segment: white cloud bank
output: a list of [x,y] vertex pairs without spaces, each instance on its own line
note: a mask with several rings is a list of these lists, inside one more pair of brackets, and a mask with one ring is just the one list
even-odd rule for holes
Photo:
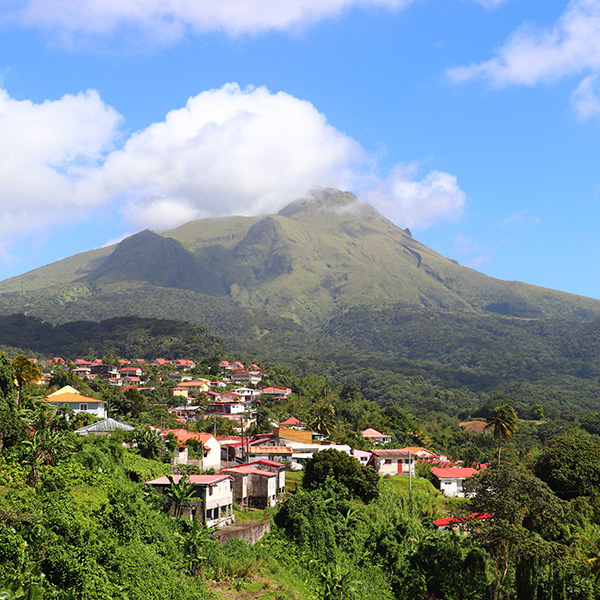
[[586,77],[572,96],[572,105],[580,118],[589,118],[600,114],[597,87],[593,85],[595,77],[600,71],[600,0],[571,0],[564,12],[553,26],[545,29],[537,29],[530,26],[524,26],[516,30],[501,47],[496,57],[484,62],[450,69],[447,74],[451,80],[458,83],[473,79],[485,79],[493,86],[502,87],[510,84],[531,85],[551,82],[566,76],[592,72],[592,79]]
[[104,35],[112,33],[122,27],[128,27],[157,36],[161,42],[169,42],[180,37],[188,30],[196,32],[223,31],[231,35],[260,32],[270,30],[284,30],[312,23],[328,17],[335,16],[354,6],[365,6],[401,9],[413,0],[151,0],[8,0],[11,7],[8,12],[9,18],[26,25],[54,29],[68,35]]
[[0,240],[58,223],[75,223],[102,207],[105,221],[117,214],[124,216],[130,229],[151,228],[163,231],[198,217],[275,212],[293,200],[303,196],[314,186],[329,186],[355,190],[399,225],[424,226],[459,215],[466,199],[453,176],[436,170],[417,180],[415,166],[397,166],[386,179],[378,178],[376,161],[354,140],[331,126],[312,104],[281,92],[273,94],[264,88],[241,89],[237,84],[228,84],[219,89],[205,91],[190,99],[184,107],[170,112],[163,120],[120,141],[122,117],[93,91],[39,104],[11,99],[5,90],[0,92],[0,200],[4,217],[0,221]]

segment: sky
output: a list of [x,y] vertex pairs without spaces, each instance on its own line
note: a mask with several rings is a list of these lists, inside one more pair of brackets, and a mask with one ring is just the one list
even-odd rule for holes
[[600,0],[285,0],[0,0],[0,281],[82,251],[111,244],[146,227],[161,232],[196,218],[274,213],[316,187],[334,187],[353,192],[435,251],[488,275],[600,298],[597,258],[600,245]]

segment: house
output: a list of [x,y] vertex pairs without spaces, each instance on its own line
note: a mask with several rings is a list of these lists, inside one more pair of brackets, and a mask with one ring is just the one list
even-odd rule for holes
[[[266,446],[263,445],[259,446],[250,446],[248,450],[249,462],[260,460],[271,460],[289,465],[291,464],[293,451],[291,447],[285,446]],[[244,448],[240,448],[240,456]]]
[[238,384],[248,384],[257,385],[262,379],[262,374],[258,371],[240,370],[234,372],[231,377],[231,382]]
[[103,378],[109,382],[115,384],[119,381],[120,377],[119,372],[115,366],[111,365],[106,365],[101,363],[91,364],[90,371],[90,376],[94,377],[99,376]]
[[260,393],[257,389],[247,388],[242,387],[240,388],[233,389],[233,393],[238,394],[241,398],[247,402],[252,402],[260,397]]
[[174,429],[170,430],[164,430],[160,433],[165,437],[169,435],[169,433],[173,433],[177,439],[179,447],[185,447],[187,442],[191,439],[201,442],[204,447],[204,456],[200,462],[200,467],[205,470],[213,468],[218,472],[221,468],[221,445],[215,437],[209,433],[197,433],[182,429]]
[[374,467],[378,474],[383,475],[409,474],[414,475],[414,467],[415,457],[408,449],[376,449],[371,451],[371,457],[368,464]]
[[287,419],[279,424],[281,428],[291,429],[298,430],[305,430],[307,424],[292,416]]
[[89,413],[101,419],[107,419],[106,401],[84,396],[74,388],[70,386],[65,386],[41,401],[58,407],[70,407],[75,413],[84,412]]
[[220,399],[212,402],[207,406],[206,411],[208,413],[212,413],[232,415],[240,415],[248,411],[247,405],[242,395],[232,392],[228,392],[221,395]]
[[84,379],[90,376],[91,371],[91,367],[89,366],[79,366],[72,369],[71,368],[71,373],[81,379]]
[[157,366],[162,367],[171,365],[171,361],[166,359],[158,358],[152,363],[151,363],[153,366]]
[[240,505],[250,508],[256,508],[263,509],[274,506],[277,502],[278,475],[277,473],[247,465],[232,467],[223,470],[222,473],[226,473],[233,478],[233,489],[235,501]]
[[372,428],[368,428],[360,432],[360,435],[364,438],[372,441],[376,444],[385,444],[391,442],[392,438],[391,435],[387,435],[379,432]]
[[437,480],[439,487],[443,494],[450,497],[465,497],[465,492],[463,486],[464,480],[472,477],[479,472],[477,469],[464,467],[433,467],[430,472]]
[[287,388],[278,386],[267,386],[259,390],[262,398],[266,398],[279,399],[284,399],[288,397],[292,392],[291,388]]
[[91,435],[106,435],[118,430],[131,431],[135,429],[134,427],[130,425],[111,418],[108,418],[80,428],[74,431],[74,433],[84,437]]
[[184,370],[194,369],[196,366],[195,362],[191,360],[187,359],[177,359],[172,363],[177,369]]
[[[231,476],[222,473],[217,475],[187,475],[187,482],[192,484],[193,494],[188,506],[184,506],[182,515],[190,519],[195,519],[209,527],[220,528],[235,520],[233,513],[233,491],[232,486],[233,480]],[[172,485],[168,477],[161,477],[144,483],[153,487],[157,493],[164,494],[166,489]],[[172,475],[173,483],[178,484],[183,475]]]
[[367,451],[363,451],[356,449],[352,449],[352,456],[358,460],[363,466],[367,466],[369,461],[371,457],[371,452]]
[[210,388],[210,382],[205,379],[197,379],[190,381],[181,381],[176,387],[186,389],[188,393],[196,394],[201,393],[208,392]]
[[265,459],[264,459],[246,463],[240,466],[253,466],[260,469],[277,473],[278,477],[277,492],[279,498],[285,493],[285,464],[276,461]]

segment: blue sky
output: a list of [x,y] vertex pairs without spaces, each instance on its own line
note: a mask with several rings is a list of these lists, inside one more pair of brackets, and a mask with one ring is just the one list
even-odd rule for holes
[[272,0],[4,0],[0,18],[0,280],[70,255],[106,244],[147,227],[159,231],[199,217],[274,212],[317,185],[349,189],[436,251],[490,275],[600,298],[598,270],[600,169],[600,0],[530,2],[518,0]]

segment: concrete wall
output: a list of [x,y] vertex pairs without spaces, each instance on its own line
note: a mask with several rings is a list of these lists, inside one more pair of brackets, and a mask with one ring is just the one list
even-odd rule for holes
[[270,521],[260,522],[253,521],[251,522],[236,523],[235,525],[228,526],[219,531],[215,534],[219,539],[220,543],[224,544],[229,540],[235,538],[242,539],[251,544],[258,542],[264,535],[270,531]]

